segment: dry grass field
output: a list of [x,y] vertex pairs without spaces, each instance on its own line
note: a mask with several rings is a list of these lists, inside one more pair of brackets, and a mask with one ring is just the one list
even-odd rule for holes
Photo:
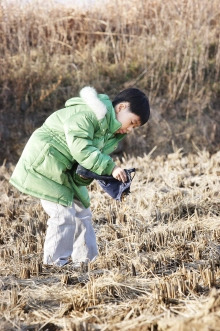
[[[163,119],[162,129],[169,138],[167,144],[160,147],[155,137],[149,147],[145,145],[142,151],[150,151],[156,144],[160,150],[166,149],[166,153],[173,151],[169,141],[173,140],[179,148],[184,147],[184,151],[190,151],[192,139],[201,150],[205,147],[213,152],[218,151],[217,142],[220,138],[219,102],[220,98],[220,40],[219,36],[220,0],[119,0],[99,1],[99,6],[85,9],[55,6],[52,1],[36,0],[28,1],[26,6],[20,4],[20,0],[14,1],[7,6],[8,0],[0,0],[0,137],[2,157],[15,162],[19,156],[25,142],[35,128],[39,126],[51,112],[62,107],[68,98],[78,95],[80,89],[86,85],[93,85],[99,93],[106,93],[112,98],[125,87],[135,86],[144,90],[149,97],[151,105],[155,104],[161,110],[157,116]],[[158,119],[153,123],[151,132],[157,136]],[[177,120],[182,125],[175,125]],[[6,123],[2,127],[1,122]]]
[[122,158],[123,165],[127,167],[137,167],[137,172],[132,184],[131,193],[125,201],[117,203],[102,193],[95,182],[91,185],[90,190],[92,200],[93,220],[99,247],[99,258],[86,269],[82,266],[80,271],[71,271],[71,265],[59,269],[42,265],[42,249],[46,227],[46,216],[37,200],[21,194],[7,183],[13,167],[2,165],[0,169],[1,190],[0,237],[1,250],[0,263],[0,320],[1,330],[47,330],[51,331],[62,330],[68,331],[115,330],[158,331],[162,330],[183,331],[215,331],[220,330],[220,197],[219,191],[220,161],[220,153],[210,155],[206,151],[185,155],[178,149],[171,154],[154,158],[147,154],[142,158]]
[[[113,0],[89,9],[54,6],[53,1],[34,0],[22,5],[19,0],[10,3],[6,0],[0,0],[0,247],[0,331],[20,330],[25,331],[128,331],[220,331],[220,154],[219,150],[220,132],[219,102],[220,98],[220,0]],[[90,187],[93,221],[99,248],[99,258],[86,269],[83,265],[79,271],[74,271],[70,264],[62,268],[49,267],[42,264],[42,253],[47,219],[38,200],[20,193],[7,183],[12,170],[29,136],[53,111],[62,107],[68,98],[78,95],[79,90],[86,85],[92,85],[101,93],[107,93],[111,98],[124,88],[134,86],[144,90],[150,98],[152,114],[149,124],[137,130],[136,137],[132,133],[121,148],[120,160],[125,168],[136,167],[137,172],[131,187],[132,194],[123,202],[117,203],[105,195],[94,181]]]
[[134,0],[106,1],[104,5],[83,9],[54,6],[52,1],[29,1],[26,6],[20,4],[19,0],[7,5],[8,0],[2,0],[0,6],[0,28],[1,74],[0,81],[3,85],[3,101],[7,104],[12,93],[15,93],[13,101],[18,108],[22,102],[24,110],[40,109],[42,102],[50,101],[50,105],[59,103],[59,98],[68,96],[71,88],[73,92],[86,83],[93,82],[97,88],[107,90],[115,93],[119,87],[137,85],[149,91],[149,95],[152,102],[157,96],[166,95],[169,103],[187,96],[189,100],[197,101],[202,98],[209,99],[219,93],[220,53],[219,28],[220,10],[220,4],[218,0],[188,0],[180,1],[144,0],[138,1]]

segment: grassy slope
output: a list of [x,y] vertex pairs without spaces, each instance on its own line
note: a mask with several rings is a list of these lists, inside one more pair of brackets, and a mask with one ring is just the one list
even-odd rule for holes
[[132,193],[124,203],[117,204],[102,193],[95,183],[91,186],[93,217],[99,248],[99,258],[91,264],[89,273],[71,271],[70,267],[59,269],[42,267],[42,245],[44,240],[46,225],[46,216],[37,200],[20,194],[8,185],[8,178],[11,171],[1,166],[1,219],[0,240],[1,244],[0,321],[2,330],[133,330],[209,330],[219,330],[220,298],[219,293],[220,266],[219,195],[220,153],[211,156],[206,152],[202,152],[197,155],[182,156],[179,150],[165,157],[158,157],[154,160],[149,157],[124,159],[123,164],[128,167],[135,166],[138,170],[132,186]]

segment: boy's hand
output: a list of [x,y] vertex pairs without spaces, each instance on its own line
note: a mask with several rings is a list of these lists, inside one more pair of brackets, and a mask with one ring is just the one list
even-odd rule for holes
[[112,176],[116,179],[120,181],[125,182],[127,181],[127,176],[125,171],[123,171],[125,170],[117,166],[116,165],[112,172]]

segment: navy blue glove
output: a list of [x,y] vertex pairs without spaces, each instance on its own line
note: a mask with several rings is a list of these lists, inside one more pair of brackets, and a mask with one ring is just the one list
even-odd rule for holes
[[130,189],[131,183],[134,177],[134,174],[132,177],[132,173],[136,174],[135,173],[135,168],[128,169],[124,169],[126,173],[127,177],[127,181],[124,183],[116,179],[112,176],[106,175],[99,175],[86,169],[80,165],[78,165],[76,171],[77,174],[85,178],[92,178],[97,180],[99,184],[105,192],[109,194],[113,199],[121,201],[121,200],[124,195],[128,195],[130,193]]

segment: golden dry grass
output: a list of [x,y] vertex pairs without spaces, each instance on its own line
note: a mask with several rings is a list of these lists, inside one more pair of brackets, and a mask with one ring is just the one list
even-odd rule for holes
[[147,155],[141,158],[122,159],[124,167],[137,167],[137,173],[132,185],[132,193],[125,202],[116,203],[101,192],[96,183],[92,184],[90,188],[92,200],[93,220],[99,247],[99,258],[89,266],[88,272],[82,268],[80,272],[71,271],[71,265],[60,269],[42,265],[42,249],[46,227],[46,216],[43,212],[38,200],[21,194],[7,183],[13,167],[3,165],[0,169],[1,187],[0,242],[1,246],[0,315],[1,330],[110,330],[136,330],[203,331],[220,330],[220,230],[219,226],[220,208],[219,182],[220,170],[220,153],[212,155],[205,151],[195,154],[183,155],[179,149],[166,156],[159,156],[154,159]]
[[[7,6],[7,1],[2,1],[0,20],[1,83],[2,97],[5,107],[12,105],[25,110],[41,110],[42,101],[48,101],[48,107],[57,108],[63,100],[72,95],[82,86],[88,83],[95,85],[97,89],[107,91],[113,94],[124,87],[136,85],[148,91],[151,101],[162,95],[167,97],[167,103],[186,98],[190,101],[194,100],[198,102],[202,99],[206,105],[214,97],[219,93],[220,52],[219,37],[220,4],[218,0],[190,0],[180,1],[144,0],[140,1],[132,0],[123,0],[119,1],[106,1],[106,4],[86,9],[53,6],[52,2],[38,1],[29,2],[27,6],[21,6],[18,0],[13,5]],[[188,104],[187,112],[193,111]]]
[[[13,166],[3,164],[0,169],[0,325],[2,330],[65,330],[88,331],[96,330],[203,331],[220,330],[220,232],[219,227],[220,205],[219,196],[220,152],[210,155],[206,151],[186,156],[174,148],[174,153],[152,159],[148,154],[141,158],[123,158],[123,166],[139,168],[132,186],[132,193],[124,203],[117,204],[102,193],[95,183],[91,186],[93,217],[99,248],[99,257],[89,268],[88,272],[82,268],[81,272],[72,272],[70,265],[63,268],[48,268],[42,265],[42,249],[46,228],[46,219],[38,200],[23,195],[7,184]],[[191,0],[177,1],[148,0],[144,1],[122,0],[108,2],[106,6],[87,10],[54,7],[49,4],[46,11],[42,1],[23,7],[17,2],[9,7],[2,0],[0,4],[0,136],[5,137],[4,147],[8,155],[15,154],[21,146],[22,129],[27,137],[31,134],[38,121],[42,121],[47,114],[61,106],[67,98],[78,94],[78,90],[86,84],[92,84],[99,91],[114,95],[122,88],[135,85],[148,93],[152,103],[160,104],[161,113],[153,110],[157,141],[153,145],[167,144],[179,134],[186,141],[200,139],[203,146],[203,135],[196,128],[201,127],[209,138],[207,145],[217,144],[217,118],[210,102],[219,95],[220,50],[219,28],[220,0]],[[146,146],[145,132],[141,131],[135,141],[136,146]],[[168,105],[184,99],[184,107],[167,110]],[[183,119],[184,127],[173,129],[177,117]],[[212,119],[207,130],[208,115]],[[198,115],[191,123],[191,115]],[[205,118],[200,117],[205,108]],[[150,133],[148,140],[152,138],[152,126]]]
[[[1,0],[0,5],[0,135],[2,163],[4,158],[16,162],[24,144],[35,128],[40,126],[47,116],[53,111],[63,107],[66,99],[78,95],[80,89],[87,84],[94,86],[99,93],[105,92],[112,98],[125,87],[134,86],[144,90],[149,97],[152,108],[153,119],[150,132],[151,140],[142,139],[138,153],[148,152],[157,144],[159,153],[163,150],[167,153],[172,151],[171,140],[179,147],[183,147],[185,151],[192,151],[192,141],[201,149],[206,148],[212,152],[218,151],[220,132],[219,128],[220,62],[219,32],[220,10],[220,0],[166,0],[141,0],[105,1],[105,5],[85,9],[54,6],[52,1],[30,1],[27,6],[21,6],[19,0],[7,6],[7,0]],[[146,135],[145,127],[140,133]],[[128,147],[125,152],[132,153]]]

